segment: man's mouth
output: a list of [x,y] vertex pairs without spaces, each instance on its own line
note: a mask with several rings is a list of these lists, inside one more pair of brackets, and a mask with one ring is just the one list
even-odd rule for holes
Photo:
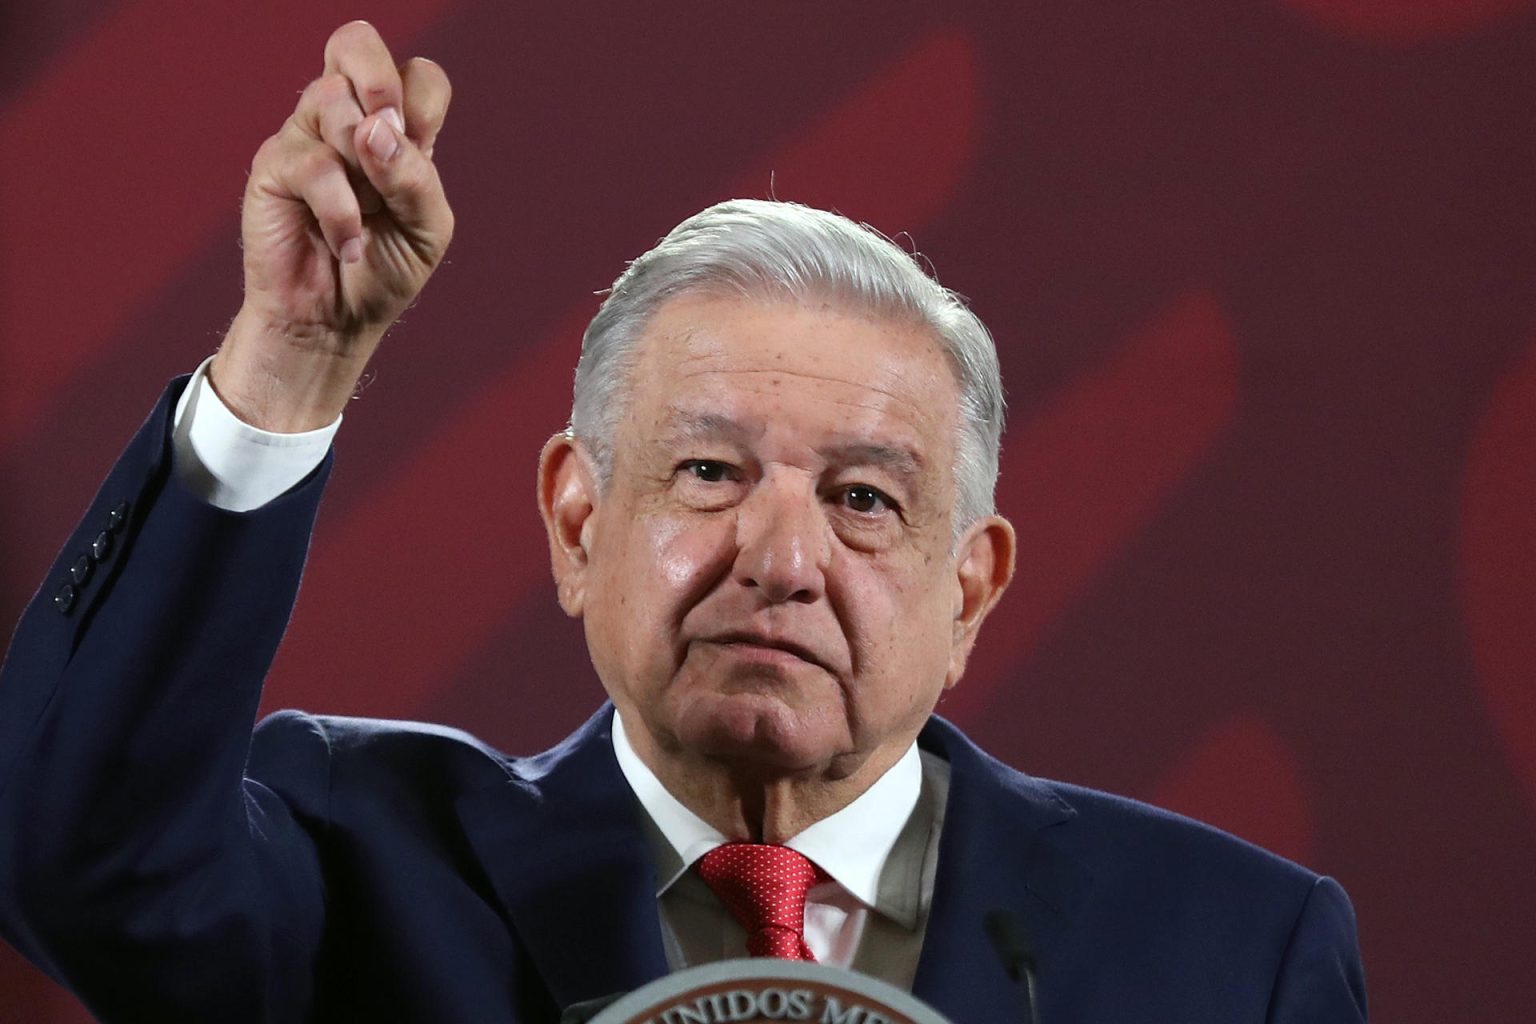
[[773,662],[786,660],[786,656],[830,671],[822,659],[810,648],[791,640],[773,637],[749,631],[730,631],[705,638],[705,642],[732,649],[741,656],[751,659]]

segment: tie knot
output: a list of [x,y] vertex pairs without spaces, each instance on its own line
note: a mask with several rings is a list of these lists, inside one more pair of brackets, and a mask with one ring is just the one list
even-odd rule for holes
[[784,846],[738,842],[725,844],[704,855],[697,864],[700,875],[748,934],[748,950],[751,955],[808,960],[814,959],[803,941],[806,895],[822,874],[808,858]]

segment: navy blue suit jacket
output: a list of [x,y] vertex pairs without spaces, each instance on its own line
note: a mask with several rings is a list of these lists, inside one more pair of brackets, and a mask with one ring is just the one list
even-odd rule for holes
[[[532,758],[507,758],[455,729],[280,712],[252,731],[261,683],[290,615],[327,466],[286,496],[252,514],[220,512],[183,490],[169,464],[166,423],[179,387],[172,387],[114,469],[23,618],[0,677],[0,932],[107,1021],[555,1021],[565,1005],[633,988],[666,972],[650,855],[638,808],[612,757],[607,706],[557,748]],[[1128,800],[1023,775],[990,758],[937,718],[919,740],[950,763],[952,778],[932,908],[914,991],[958,1023],[1016,1020],[1021,997],[984,937],[983,916],[995,909],[1012,911],[1036,950],[1042,1022],[1348,1022],[1366,1017],[1352,908],[1337,884],[1215,830]]]

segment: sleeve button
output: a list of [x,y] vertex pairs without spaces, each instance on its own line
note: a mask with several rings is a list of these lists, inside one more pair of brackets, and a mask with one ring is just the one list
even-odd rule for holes
[[95,564],[90,556],[82,554],[73,565],[70,570],[70,577],[73,584],[79,586],[84,585],[91,577]]
[[55,608],[62,614],[69,614],[76,602],[78,594],[74,586],[66,583],[58,591],[54,597]]
[[130,507],[130,503],[125,500],[120,502],[109,511],[108,518],[108,530],[113,533],[120,532],[126,524]]
[[113,545],[112,535],[104,531],[99,533],[91,545],[91,556],[95,561],[100,562],[107,558],[111,553]]

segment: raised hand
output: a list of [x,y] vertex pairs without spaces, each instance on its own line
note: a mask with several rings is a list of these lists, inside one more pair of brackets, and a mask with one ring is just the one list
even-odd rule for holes
[[270,431],[297,432],[326,425],[340,413],[384,332],[414,299],[442,258],[453,232],[453,217],[431,156],[450,98],[449,80],[437,64],[417,57],[397,67],[379,34],[367,22],[352,22],[335,31],[326,44],[324,74],[306,87],[292,116],[255,155],[241,210],[246,298],[211,367],[210,380],[223,401],[243,420]]

